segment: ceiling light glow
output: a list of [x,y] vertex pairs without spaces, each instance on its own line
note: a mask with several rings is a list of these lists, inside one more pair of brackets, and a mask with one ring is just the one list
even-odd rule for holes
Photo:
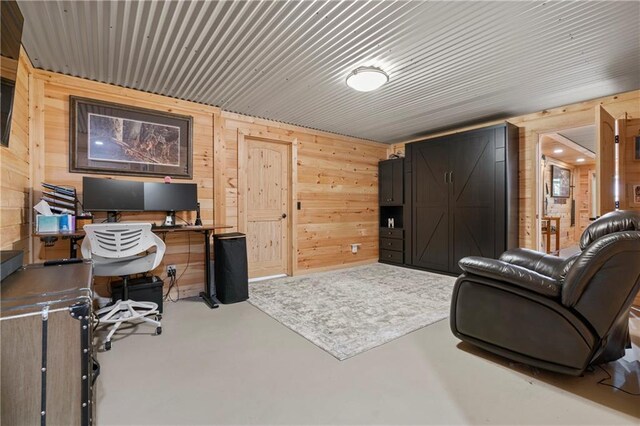
[[382,70],[375,67],[359,67],[351,72],[346,79],[346,84],[355,90],[365,92],[373,91],[379,88],[389,81],[389,76]]
[[553,152],[557,154],[561,153],[565,150],[561,149],[554,149],[554,151]]
[[585,160],[585,158],[577,158],[577,160],[575,161],[580,162],[584,162]]

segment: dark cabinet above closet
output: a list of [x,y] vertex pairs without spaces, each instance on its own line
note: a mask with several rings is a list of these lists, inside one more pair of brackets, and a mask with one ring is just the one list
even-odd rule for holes
[[397,206],[402,205],[404,200],[403,189],[404,187],[403,182],[404,178],[403,167],[403,159],[392,159],[379,162],[379,202],[381,206]]

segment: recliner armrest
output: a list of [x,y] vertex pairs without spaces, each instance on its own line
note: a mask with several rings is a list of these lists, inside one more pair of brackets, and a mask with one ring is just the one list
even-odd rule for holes
[[521,248],[516,248],[505,252],[500,256],[499,260],[510,264],[517,265],[559,281],[563,281],[578,255],[578,254],[565,259],[529,249]]
[[560,297],[562,285],[558,280],[518,265],[509,263],[499,260],[477,257],[467,257],[459,260],[459,266],[465,272],[493,279],[512,284],[547,297],[558,298]]

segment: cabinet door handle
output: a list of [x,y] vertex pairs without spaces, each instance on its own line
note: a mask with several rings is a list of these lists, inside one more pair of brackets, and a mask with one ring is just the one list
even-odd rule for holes
[[447,174],[449,173],[445,172],[444,175],[444,183],[448,183],[447,180]]
[[449,183],[453,183],[453,171],[452,171],[450,172],[449,173]]

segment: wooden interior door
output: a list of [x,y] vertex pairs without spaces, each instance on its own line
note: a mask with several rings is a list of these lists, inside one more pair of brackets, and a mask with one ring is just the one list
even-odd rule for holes
[[449,268],[449,186],[448,182],[449,162],[449,141],[429,141],[413,145],[412,151],[412,233],[412,265],[446,272]]
[[246,187],[244,191],[244,205],[246,220],[246,226],[249,278],[287,274],[289,267],[289,237],[290,233],[289,202],[290,194],[289,145],[280,143],[247,138],[245,143],[246,165],[242,172],[246,174]]
[[495,129],[487,129],[478,131],[470,132],[456,139],[450,143],[451,151],[450,157],[452,174],[450,180],[450,207],[449,211],[450,235],[450,255],[449,272],[462,273],[458,265],[459,260],[467,256],[496,257],[496,237],[498,233],[496,226],[496,179]]
[[600,216],[615,209],[615,203],[614,199],[615,189],[615,119],[599,104],[596,108],[596,134],[597,138],[596,149],[596,177],[597,183],[596,187],[597,211],[597,215]]

